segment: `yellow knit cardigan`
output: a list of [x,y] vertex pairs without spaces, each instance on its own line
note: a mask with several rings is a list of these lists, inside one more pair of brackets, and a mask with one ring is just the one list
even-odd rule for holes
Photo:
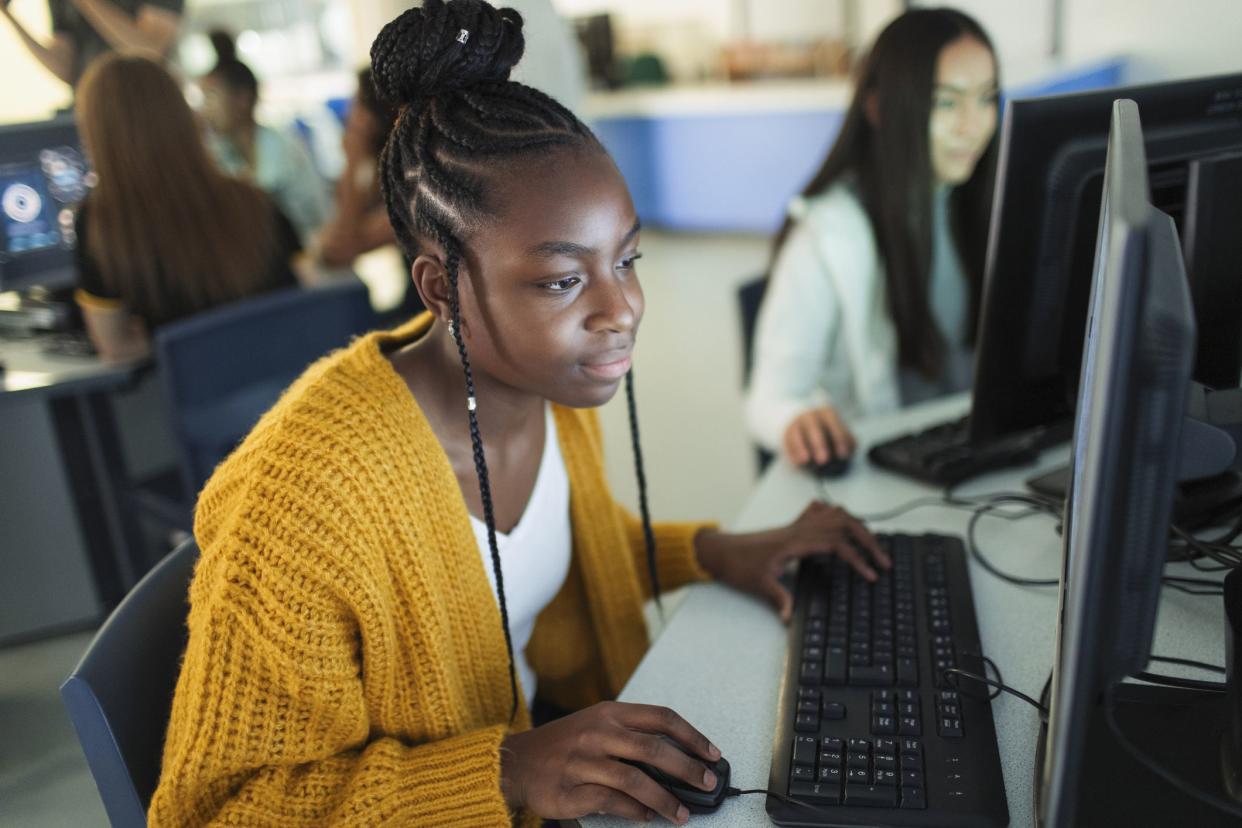
[[[160,780],[148,813],[151,826],[230,825],[508,825],[512,820],[499,789],[499,745],[507,732],[530,727],[524,705],[511,727],[508,663],[499,613],[457,481],[439,444],[410,392],[383,354],[424,334],[432,321],[427,314],[392,332],[371,334],[310,367],[211,478],[198,502],[194,531],[203,551],[190,589],[189,640],[172,707]],[[564,587],[539,617],[525,654],[539,678],[540,695],[566,708],[579,708],[616,695],[648,647],[641,606],[649,591],[641,524],[612,499],[604,477],[600,431],[595,412],[553,407],[570,486],[574,555]],[[692,539],[703,524],[656,524],[661,584],[670,588],[706,576],[696,563]]]

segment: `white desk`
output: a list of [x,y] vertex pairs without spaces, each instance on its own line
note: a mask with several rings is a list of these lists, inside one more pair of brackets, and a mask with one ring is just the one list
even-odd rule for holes
[[[694,585],[621,694],[620,700],[667,705],[678,711],[717,744],[732,766],[732,785],[743,789],[767,788],[778,691],[784,672],[786,630],[767,606],[718,584]],[[1049,673],[1053,657],[1058,590],[1054,587],[1018,587],[995,578],[971,561],[970,575],[984,652],[996,662],[1008,684],[1037,697]],[[964,395],[859,425],[860,451],[851,473],[826,485],[830,499],[859,514],[882,512],[937,490],[878,469],[865,460],[866,445],[920,426],[963,414],[968,404]],[[987,558],[1008,573],[1054,579],[1060,572],[1061,540],[1051,517],[1033,516],[1017,522],[983,517],[975,537]],[[992,703],[1012,827],[1034,825],[1032,794],[1038,718],[1033,708],[1004,693]],[[1196,597],[1167,589],[1163,593],[1153,652],[1224,664],[1223,610],[1219,599]],[[748,530],[786,523],[823,490],[813,478],[779,462],[767,471],[731,529]],[[927,506],[872,526],[889,530],[964,534],[970,512]],[[1020,490],[1030,474],[1064,464],[1069,453],[1066,447],[1046,452],[1038,465],[989,474],[958,489],[964,495]],[[727,800],[714,815],[693,816],[690,824],[715,827],[769,825],[762,796],[751,795]],[[630,825],[616,818],[591,817],[580,821],[590,828]],[[1185,564],[1170,565],[1169,572],[1200,575]],[[1160,672],[1173,673],[1172,665],[1160,665]]]

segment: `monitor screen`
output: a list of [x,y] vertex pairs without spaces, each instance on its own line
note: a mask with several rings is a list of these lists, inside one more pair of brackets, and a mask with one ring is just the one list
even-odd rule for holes
[[1115,102],[1109,138],[1075,418],[1071,488],[1067,502],[1059,611],[1048,726],[1040,784],[1041,821],[1050,825],[1073,824],[1088,720],[1107,687],[1145,666],[1149,654],[1165,560],[1182,427],[1194,355],[1195,325],[1183,260],[1173,220],[1152,206],[1139,109],[1132,100]]
[[0,290],[22,289],[37,284],[53,287],[72,285],[75,277],[73,263],[75,209],[93,183],[93,177],[80,146],[72,118],[64,117],[45,122],[0,127]]

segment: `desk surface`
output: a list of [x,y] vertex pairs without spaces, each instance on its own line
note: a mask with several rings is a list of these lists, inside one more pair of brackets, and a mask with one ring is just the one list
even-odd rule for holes
[[112,388],[124,384],[136,375],[150,361],[140,360],[118,363],[107,363],[95,356],[72,356],[49,353],[45,350],[52,338],[38,335],[27,338],[0,338],[0,362],[5,367],[0,373],[0,398],[13,394],[54,394],[81,393]]
[[[620,700],[671,706],[717,743],[732,766],[732,785],[749,789],[767,787],[779,685],[783,677],[787,632],[767,606],[718,584],[693,585],[621,694]],[[984,652],[998,664],[1006,683],[1037,697],[1049,673],[1053,658],[1058,589],[1021,587],[998,580],[971,561],[970,574]],[[919,497],[937,494],[932,488],[877,469],[862,458],[868,444],[923,425],[961,415],[968,408],[967,398],[960,396],[859,425],[860,455],[851,474],[827,484],[826,495],[860,515],[883,512]],[[1062,541],[1050,516],[1034,516],[1018,521],[984,518],[977,527],[976,540],[991,562],[1013,574],[1042,578],[1059,577]],[[1038,717],[1032,707],[1004,693],[992,703],[1012,827],[1034,825],[1032,796]],[[1220,601],[1163,590],[1153,652],[1223,664],[1223,614]],[[762,478],[732,529],[751,530],[792,521],[810,499],[826,492],[809,476],[778,462]],[[936,506],[919,508],[894,519],[872,522],[876,529],[964,534],[971,513]],[[993,473],[958,488],[961,495],[1020,490],[1027,476],[1066,463],[1068,447],[1046,452],[1037,465]],[[750,826],[770,824],[764,808],[765,797],[753,795],[727,800],[715,815],[692,817],[691,824],[706,826]],[[595,828],[629,825],[619,819],[592,817],[580,823]],[[1203,575],[1183,564],[1174,564],[1168,571]]]

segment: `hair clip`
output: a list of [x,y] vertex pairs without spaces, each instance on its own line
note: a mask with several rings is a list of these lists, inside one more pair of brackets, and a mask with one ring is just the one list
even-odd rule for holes
[[469,38],[470,34],[467,29],[461,29],[456,37],[456,41],[461,44],[466,44]]

